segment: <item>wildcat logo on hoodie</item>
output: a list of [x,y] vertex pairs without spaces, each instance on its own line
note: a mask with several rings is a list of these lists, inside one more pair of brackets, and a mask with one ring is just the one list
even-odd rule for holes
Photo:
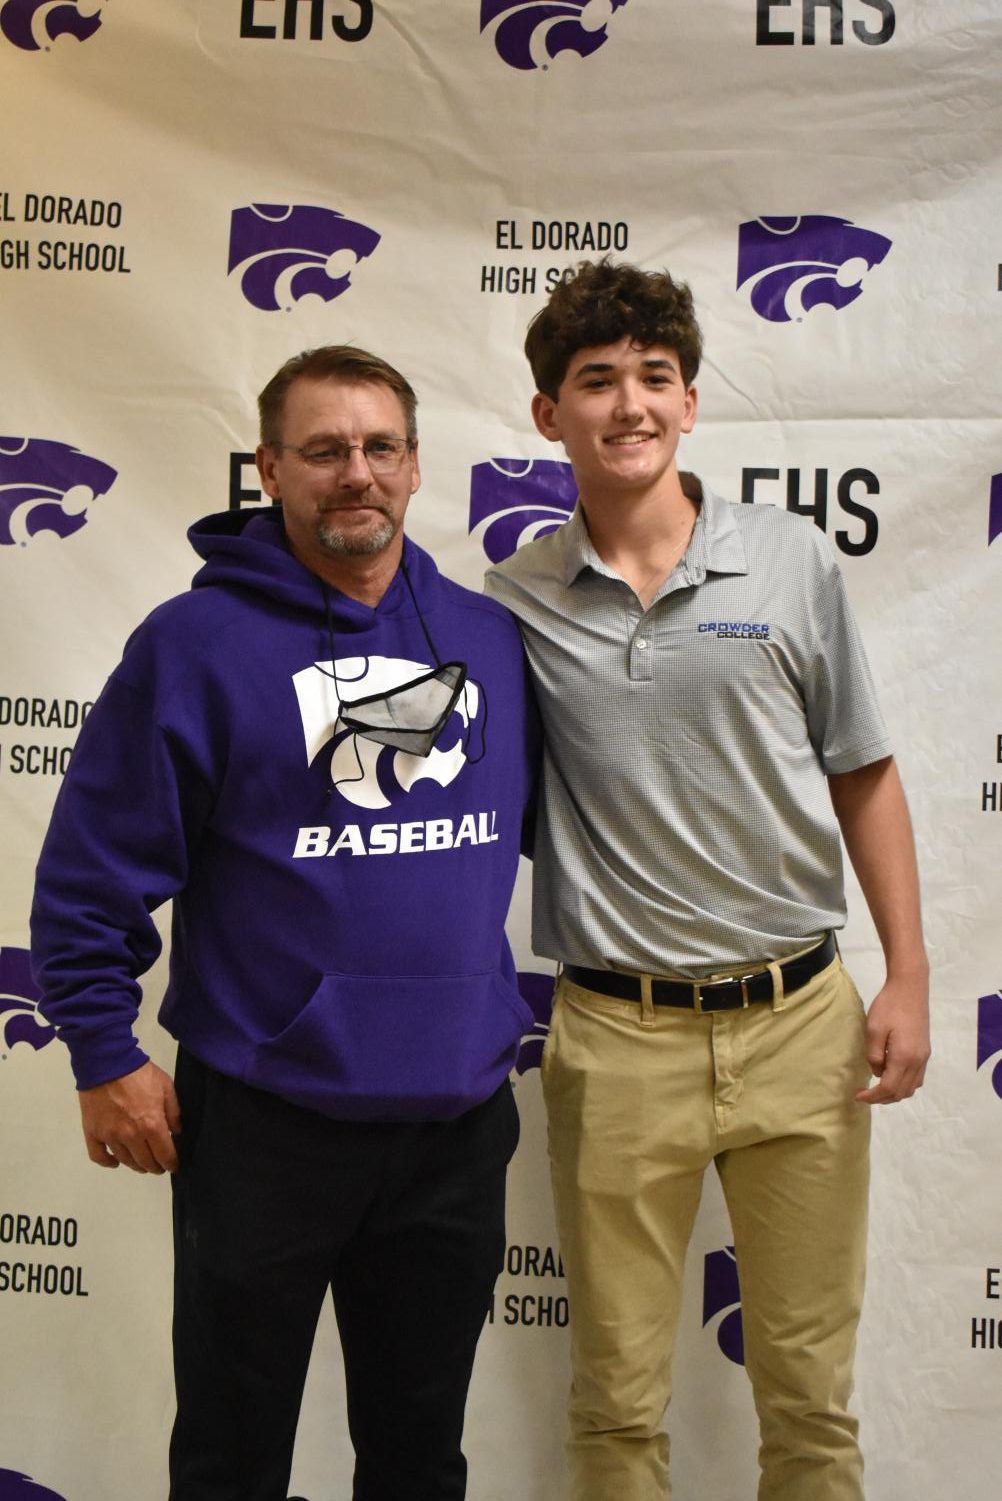
[[0,1048],[5,1058],[18,1044],[24,1043],[36,1053],[56,1038],[56,1031],[38,1013],[37,1006],[41,993],[31,975],[28,950],[4,945],[0,950]]
[[481,0],[480,31],[490,33],[499,56],[512,68],[525,71],[540,69],[545,71],[558,55],[565,52],[575,53],[584,58],[601,48],[608,39],[608,24],[615,12],[625,6],[628,0]]
[[862,294],[864,276],[885,258],[892,242],[885,237],[842,218],[824,215],[808,215],[792,217],[767,217],[745,222],[739,226],[737,288],[749,284],[752,307],[764,319],[775,322],[799,321],[815,307],[824,304],[841,311]]
[[523,544],[554,531],[567,520],[576,505],[577,489],[570,463],[545,459],[530,460],[493,458],[472,467],[468,533],[480,542],[491,563],[498,563],[510,556]]
[[25,51],[51,50],[52,43],[66,36],[81,42],[90,39],[102,25],[103,0],[5,0],[0,7],[0,31],[8,41]]
[[54,440],[5,436],[0,438],[0,545],[27,545],[32,538],[44,531],[66,539],[86,525],[92,504],[109,490],[117,477],[117,471],[99,460],[89,457],[76,448]]
[[263,311],[291,310],[292,304],[312,295],[328,303],[347,291],[355,267],[374,252],[381,238],[375,230],[334,210],[310,205],[280,205],[259,203],[235,209],[231,216],[228,274],[239,272],[240,286],[246,300]]
[[0,1469],[0,1501],[68,1501],[68,1500],[20,1471]]
[[338,687],[344,702],[384,693],[432,670],[429,663],[380,656],[350,657],[316,663],[293,676],[303,726],[307,762],[311,765],[329,747],[331,784],[341,798],[359,808],[375,810],[391,807],[421,781],[429,778],[445,788],[457,778],[469,759],[476,760],[482,755],[486,708],[483,691],[476,682],[468,679],[447,726],[426,758],[371,741],[345,728],[338,716]]
[[717,1327],[716,1333],[718,1346],[726,1357],[736,1364],[744,1364],[743,1328],[741,1319],[740,1294],[737,1266],[733,1246],[728,1246],[706,1255],[704,1259],[704,1278],[702,1323],[704,1328],[723,1310],[727,1310]]

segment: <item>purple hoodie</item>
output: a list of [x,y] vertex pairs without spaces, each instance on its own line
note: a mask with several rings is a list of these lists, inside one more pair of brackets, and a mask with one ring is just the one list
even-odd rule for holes
[[506,1077],[533,1016],[519,995],[504,925],[517,866],[522,823],[536,771],[535,725],[517,627],[504,608],[443,578],[428,555],[407,540],[404,555],[410,582],[440,659],[468,663],[468,685],[427,760],[361,739],[337,723],[337,700],[380,693],[436,665],[401,571],[375,609],[329,589],[286,548],[279,512],[231,512],[199,522],[188,535],[204,563],[189,592],[162,605],[138,628],[80,734],[39,860],[32,920],[33,967],[44,996],[39,1007],[68,1045],[80,1089],[129,1073],[146,1060],[132,1033],[144,974],[162,947],[150,914],[174,898],[170,976],[159,1020],[188,1050],[220,1071],[336,1118],[371,1120],[451,1118],[488,1097]]

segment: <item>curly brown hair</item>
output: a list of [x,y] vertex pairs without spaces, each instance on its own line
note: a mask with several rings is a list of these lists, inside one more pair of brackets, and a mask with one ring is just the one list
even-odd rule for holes
[[648,272],[629,264],[614,264],[606,257],[596,262],[583,261],[555,287],[546,305],[530,322],[524,346],[538,391],[555,400],[573,354],[580,349],[615,343],[627,335],[642,349],[656,344],[674,350],[679,358],[682,376],[687,388],[697,376],[702,350],[702,336],[695,316],[691,291],[686,283],[674,281],[667,272]]

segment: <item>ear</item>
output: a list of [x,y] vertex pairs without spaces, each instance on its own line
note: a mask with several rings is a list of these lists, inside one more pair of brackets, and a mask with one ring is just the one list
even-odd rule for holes
[[550,441],[560,441],[561,435],[556,401],[538,390],[532,399],[531,410],[534,423],[540,434]]
[[411,473],[410,494],[413,495],[419,489],[421,482],[421,478],[418,454],[418,443],[416,439],[413,446],[410,450],[409,456],[411,467]]
[[686,390],[684,411],[681,426],[681,431],[686,434],[692,431],[696,421],[698,402],[698,393],[695,385],[690,385]]
[[275,471],[276,459],[276,453],[273,447],[269,445],[258,445],[255,455],[256,465],[263,490],[274,501],[280,500],[280,488]]

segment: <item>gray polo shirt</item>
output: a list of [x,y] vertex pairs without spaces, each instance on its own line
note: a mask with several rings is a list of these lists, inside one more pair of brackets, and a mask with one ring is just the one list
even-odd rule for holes
[[851,771],[891,753],[844,583],[825,536],[812,522],[773,507],[729,504],[685,475],[686,490],[702,502],[687,551],[646,611],[628,584],[601,561],[591,544],[580,506],[565,525],[488,571],[486,589],[518,617],[534,674],[546,734],[543,797],[534,858],[533,945],[536,953],[571,963],[695,977],[792,953],[845,920],[841,844],[825,774]]

